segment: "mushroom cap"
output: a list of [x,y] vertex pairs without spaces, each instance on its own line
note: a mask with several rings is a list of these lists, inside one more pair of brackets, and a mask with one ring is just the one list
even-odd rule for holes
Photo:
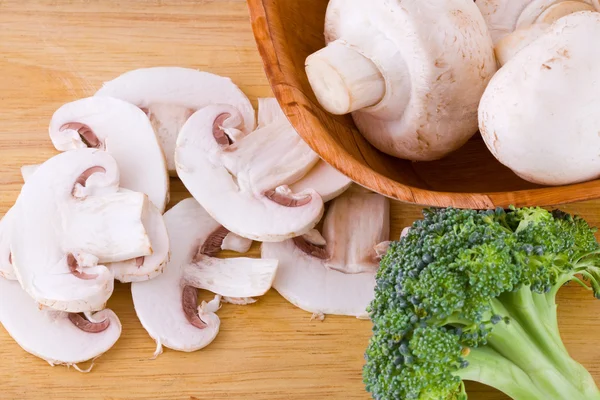
[[205,72],[192,69],[176,67],[154,67],[132,70],[104,84],[94,96],[108,96],[122,99],[148,111],[149,116],[153,123],[166,157],[169,171],[174,173],[176,169],[174,159],[175,144],[179,130],[192,113],[210,104],[229,104],[238,109],[243,119],[240,129],[245,133],[251,132],[256,126],[254,109],[245,94],[228,78]]
[[547,32],[517,54],[495,75],[482,98],[479,113],[480,130],[486,145],[498,160],[524,179],[535,183],[549,185],[562,185],[586,181],[600,176],[600,134],[600,116],[593,110],[598,101],[597,72],[600,68],[600,47],[589,45],[589,38],[600,37],[600,14],[595,12],[580,12],[560,18]]
[[225,105],[210,105],[193,114],[182,128],[178,138],[175,157],[179,176],[188,190],[210,215],[228,230],[246,238],[262,241],[279,241],[306,233],[316,225],[323,213],[323,201],[313,189],[296,194],[281,186],[295,181],[305,174],[318,161],[318,157],[299,137],[294,130],[284,125],[270,125],[253,132],[232,144],[228,144],[230,140],[223,132],[228,128],[235,128],[239,124],[240,116],[235,108]]
[[218,333],[220,325],[220,320],[214,312],[208,312],[202,315],[201,319],[207,326],[201,329],[191,324],[182,307],[182,298],[185,285],[183,271],[184,266],[191,263],[198,249],[198,245],[204,243],[210,235],[221,226],[207,214],[196,201],[190,198],[180,202],[167,212],[164,216],[171,242],[171,257],[162,274],[149,281],[132,283],[131,288],[133,301],[137,316],[148,333],[159,344],[178,351],[196,351],[206,346],[212,342]]
[[306,236],[308,242],[317,246],[307,249],[301,248],[297,238],[280,243],[262,243],[261,257],[279,260],[279,267],[273,286],[281,295],[293,304],[306,311],[317,314],[331,314],[355,316],[359,318],[368,318],[367,308],[374,296],[375,279],[378,263],[375,247],[379,242],[389,238],[389,200],[383,196],[360,189],[351,189],[333,201],[327,212],[323,225],[326,247],[318,246],[321,238],[313,232]]
[[148,118],[139,108],[125,101],[109,97],[100,96],[84,98],[64,105],[53,114],[49,129],[50,137],[57,150],[64,151],[88,147],[100,148],[111,154],[117,162],[120,173],[120,187],[147,194],[150,200],[162,214],[166,206],[169,188],[169,179],[166,161],[156,135]]
[[20,286],[18,282],[0,278],[0,321],[11,337],[26,351],[48,362],[52,365],[61,364],[72,365],[94,359],[109,350],[119,338],[121,333],[121,324],[117,316],[108,308],[93,314],[94,320],[100,321],[108,320],[108,327],[101,332],[93,333],[87,332],[75,326],[71,321],[68,313],[47,309],[40,309],[36,301],[29,296]]
[[[302,178],[290,185],[291,190],[296,193],[302,192],[308,189],[313,189],[319,194],[324,202],[328,202],[343,193],[353,183],[350,179],[324,161],[320,159],[316,165],[305,175]],[[281,120],[288,121],[276,98],[258,98],[258,128],[264,127]]]
[[103,308],[113,289],[114,274],[101,264],[150,255],[152,251],[149,239],[142,221],[142,217],[149,203],[146,195],[134,192],[118,193],[119,175],[116,160],[106,152],[94,149],[83,148],[59,154],[42,164],[24,185],[14,207],[15,214],[10,235],[12,262],[17,277],[23,289],[39,303],[62,311],[75,312],[95,311]]
[[497,70],[491,39],[483,17],[474,2],[459,0],[405,0],[401,2],[350,0],[331,0],[328,5],[325,28],[325,36],[328,43],[340,39],[376,64],[386,81],[385,94],[379,104],[356,111],[352,114],[358,128],[368,141],[381,151],[396,157],[417,161],[426,161],[438,159],[459,148],[477,132],[477,110],[480,98],[491,77]]

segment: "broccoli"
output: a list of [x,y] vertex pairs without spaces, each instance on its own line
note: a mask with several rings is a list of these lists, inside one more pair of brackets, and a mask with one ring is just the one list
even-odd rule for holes
[[557,400],[600,399],[600,392],[588,371],[570,357],[561,339],[558,329],[555,298],[558,290],[569,281],[577,282],[600,298],[600,247],[591,228],[584,219],[558,211],[550,212],[541,208],[511,208],[507,210],[462,210],[451,208],[423,210],[424,219],[415,222],[405,237],[392,244],[382,260],[376,279],[375,295],[369,309],[374,331],[365,354],[366,363],[362,374],[366,388],[376,400],[400,399],[441,400],[467,399],[464,380],[477,381],[495,388],[517,400]]

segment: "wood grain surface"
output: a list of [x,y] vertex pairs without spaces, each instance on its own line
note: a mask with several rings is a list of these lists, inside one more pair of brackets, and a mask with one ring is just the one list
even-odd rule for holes
[[[220,1],[68,1],[56,0],[34,1],[0,0],[0,216],[14,203],[22,184],[19,171],[20,165],[41,162],[56,153],[48,139],[47,129],[51,115],[62,104],[94,93],[101,83],[131,69],[160,65],[173,65],[197,68],[229,76],[246,92],[256,106],[256,97],[272,95],[252,33],[246,3],[242,0]],[[188,354],[168,350],[156,360],[150,360],[155,346],[135,316],[128,285],[118,284],[109,305],[119,316],[123,324],[123,334],[116,346],[98,360],[91,374],[82,374],[64,367],[52,367],[25,352],[0,327],[0,399],[266,399],[369,399],[360,380],[364,349],[370,336],[370,323],[351,318],[327,317],[324,322],[311,321],[309,314],[293,307],[272,290],[256,304],[244,307],[225,304],[219,314],[222,320],[221,331],[214,343],[203,350]],[[560,294],[560,321],[567,348],[600,382],[600,346],[593,345],[600,331],[600,305],[584,289],[568,286]],[[420,208],[395,202],[393,206],[393,236],[397,237],[402,227],[419,217]],[[600,202],[574,204],[564,209],[578,212],[595,224],[600,226]],[[471,400],[506,400],[503,395],[477,384],[470,384]],[[172,180],[172,205],[188,195],[179,181]],[[251,254],[259,254],[255,245]]]
[[415,204],[477,208],[538,205],[554,205],[600,198],[600,180],[561,187],[542,187],[523,180],[497,161],[487,149],[479,134],[475,134],[468,144],[441,160],[429,162],[410,162],[385,155],[370,144],[358,131],[350,115],[334,116],[328,113],[321,107],[312,91],[305,72],[305,58],[324,46],[324,27],[325,11],[329,0],[248,0],[251,13],[253,30],[268,78],[275,94],[292,123],[303,138],[323,159],[363,186],[396,199]]

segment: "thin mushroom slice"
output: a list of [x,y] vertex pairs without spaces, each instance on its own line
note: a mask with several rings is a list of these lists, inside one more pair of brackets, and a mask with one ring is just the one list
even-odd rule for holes
[[199,254],[192,263],[184,266],[184,274],[189,285],[201,289],[207,290],[220,295],[230,297],[245,297],[262,296],[271,288],[277,268],[277,262],[271,259],[234,258],[221,259]]
[[[143,216],[143,221],[144,225],[147,229],[153,253],[149,256],[110,263],[105,264],[114,274],[116,280],[125,283],[136,281],[141,281],[151,279],[161,273],[169,255],[169,239],[162,213],[154,204],[150,203],[146,211]],[[33,172],[40,166],[38,165],[32,165],[21,168],[24,181],[28,180]],[[6,243],[5,249],[2,246],[2,230],[0,225],[0,258],[3,251],[10,251],[10,243]],[[7,271],[3,267],[2,261],[0,261],[0,274]],[[119,192],[123,193],[129,191],[120,187]],[[9,275],[7,279],[11,279]]]
[[140,107],[148,116],[158,136],[166,157],[169,172],[174,176],[176,172],[174,157],[175,143],[180,130],[190,116],[196,111],[210,104],[229,104],[239,111],[243,120],[235,134],[244,135],[253,131],[256,125],[254,109],[245,94],[228,78],[205,72],[192,69],[176,67],[154,67],[132,70],[106,83],[94,96],[107,96],[121,99]]
[[[323,201],[313,189],[295,194],[284,185],[292,180],[303,170],[308,170],[316,160],[307,153],[298,159],[290,154],[302,153],[303,143],[293,131],[291,139],[289,130],[279,131],[279,136],[271,130],[273,125],[258,130],[232,144],[220,143],[218,139],[225,128],[238,126],[241,117],[235,108],[225,105],[214,105],[206,107],[192,115],[182,129],[177,143],[176,156],[178,175],[196,200],[206,209],[209,214],[228,230],[246,238],[261,241],[280,241],[306,233],[316,225],[323,213]],[[273,144],[268,140],[281,141],[292,147],[289,152],[278,143]],[[273,149],[277,149],[276,157],[272,155]]]
[[137,107],[119,99],[108,97],[89,97],[63,105],[53,115],[49,129],[50,137],[56,149],[60,151],[67,151],[83,147],[102,148],[114,157],[119,167],[120,175],[120,187],[147,194],[150,200],[162,213],[165,209],[169,187],[169,180],[165,158],[153,128],[146,115]]
[[332,202],[325,218],[323,228],[323,236],[327,244],[328,251],[331,256],[324,264],[329,268],[336,269],[346,273],[374,272],[378,267],[378,260],[375,245],[388,240],[389,236],[390,205],[388,199],[375,193],[353,192],[347,192]]
[[[261,254],[263,258],[279,260],[279,267],[273,286],[283,297],[296,306],[310,313],[354,316],[363,319],[368,318],[367,308],[374,296],[375,279],[378,261],[374,249],[380,239],[388,239],[385,235],[389,231],[389,203],[387,199],[377,194],[351,190],[334,200],[325,218],[323,231],[327,233],[325,247],[310,242],[304,237],[277,243],[263,243]],[[345,246],[356,246],[359,250],[355,253],[348,253],[338,245],[338,236],[347,241]],[[339,222],[340,217],[356,221],[351,227],[345,222]],[[386,215],[388,218],[377,218],[376,222],[368,221],[373,218]],[[370,212],[371,207],[377,209],[377,216]],[[309,240],[319,243],[318,237],[312,240],[309,235]],[[355,268],[358,264],[370,268]]]
[[14,208],[15,213],[10,236],[12,265],[19,281],[24,290],[39,303],[61,311],[74,312],[96,311],[103,309],[113,290],[114,274],[102,264],[151,255],[152,249],[143,221],[143,216],[149,204],[146,194],[134,192],[119,193],[119,175],[116,160],[104,151],[84,148],[59,154],[42,164],[24,185]]
[[[228,259],[228,265],[221,265],[208,255],[220,247],[219,241],[224,237],[222,228],[195,200],[190,198],[179,203],[164,215],[171,242],[171,257],[165,268],[164,273],[149,281],[132,283],[132,296],[137,315],[149,335],[157,342],[157,355],[161,353],[162,346],[181,351],[196,351],[210,344],[219,332],[220,321],[216,313],[221,293],[245,296],[259,296],[267,290],[273,277],[264,277],[263,272],[268,269],[273,276],[277,267],[277,261],[242,259]],[[207,305],[199,308],[197,303],[198,287],[206,287],[218,294],[215,300]],[[261,274],[257,277],[250,276],[256,268]],[[253,285],[254,280],[260,284]]]
[[[298,193],[310,189],[316,190],[322,198],[323,202],[327,202],[340,195],[351,186],[352,181],[340,172],[322,160],[319,160],[315,166],[304,176],[289,186],[293,192]],[[258,98],[258,127],[261,128],[280,121],[288,121],[276,98]],[[287,123],[291,128],[291,123]]]
[[122,326],[116,314],[108,308],[93,314],[93,321],[88,320],[85,316],[58,311],[45,308],[40,309],[36,301],[29,296],[20,286],[18,282],[0,278],[0,321],[9,334],[25,351],[46,361],[51,365],[65,365],[69,366],[95,359],[110,349],[120,337]]

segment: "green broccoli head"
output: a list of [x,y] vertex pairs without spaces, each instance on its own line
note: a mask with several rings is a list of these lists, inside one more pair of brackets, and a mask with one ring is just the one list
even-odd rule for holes
[[[424,219],[415,222],[405,237],[391,245],[380,266],[374,298],[369,310],[373,324],[373,335],[365,354],[366,362],[363,374],[367,390],[378,400],[397,399],[467,399],[463,380],[479,380],[519,399],[566,398],[600,398],[593,380],[566,352],[557,329],[554,298],[558,289],[571,279],[592,288],[596,295],[600,294],[597,252],[599,248],[592,229],[583,219],[560,212],[550,212],[540,208],[482,210],[424,209]],[[541,376],[534,367],[542,361],[548,364],[548,372]],[[554,372],[563,379],[549,376]],[[575,386],[567,381],[581,382]]]

